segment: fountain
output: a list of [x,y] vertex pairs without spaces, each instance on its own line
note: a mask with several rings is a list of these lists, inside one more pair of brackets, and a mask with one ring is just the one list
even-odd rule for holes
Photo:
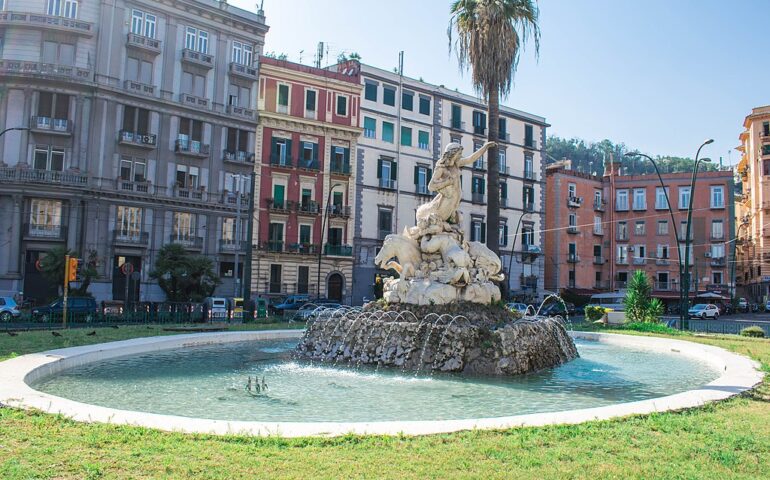
[[482,243],[465,240],[459,206],[461,198],[460,169],[477,161],[493,143],[487,143],[468,157],[462,157],[462,145],[450,142],[437,164],[428,188],[437,193],[433,199],[416,210],[416,226],[387,236],[374,261],[379,267],[398,271],[399,277],[385,280],[383,299],[366,305],[362,310],[347,310],[340,312],[319,312],[308,321],[306,331],[296,350],[299,356],[316,361],[350,364],[359,367],[367,364],[422,372],[440,371],[490,375],[515,375],[550,368],[577,358],[578,353],[561,319],[539,317],[540,308],[532,315],[519,316],[499,305],[501,294],[496,282],[504,281],[500,258]]

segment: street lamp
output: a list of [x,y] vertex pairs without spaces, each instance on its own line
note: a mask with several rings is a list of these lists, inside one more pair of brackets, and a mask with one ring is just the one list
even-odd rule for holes
[[322,225],[320,241],[318,252],[317,279],[317,287],[316,298],[320,298],[320,289],[321,269],[322,253],[322,249],[324,245],[324,240],[323,240],[326,223],[328,216],[329,207],[332,191],[343,184],[337,183],[330,187],[327,197],[327,200],[322,219]]
[[29,131],[30,129],[26,127],[13,127],[5,129],[1,132],[0,133],[0,137],[4,135],[6,132],[11,131]]
[[[523,218],[529,216],[529,211],[521,215],[517,223],[515,233],[512,241],[510,257],[509,258],[508,273],[509,277],[511,276],[513,259],[515,252],[514,254],[516,240],[518,236],[520,227],[522,222]],[[510,285],[510,277],[508,282]]]

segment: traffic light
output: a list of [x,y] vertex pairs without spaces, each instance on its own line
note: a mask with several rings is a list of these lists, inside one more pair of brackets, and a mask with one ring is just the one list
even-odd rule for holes
[[66,267],[65,271],[65,275],[67,279],[67,281],[72,282],[77,281],[78,265],[78,258],[69,258]]

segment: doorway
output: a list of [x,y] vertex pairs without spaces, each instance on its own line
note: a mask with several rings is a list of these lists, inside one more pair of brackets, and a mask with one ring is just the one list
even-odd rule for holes
[[342,304],[343,290],[343,279],[341,274],[337,273],[332,273],[329,277],[327,281],[327,288],[328,296],[329,300],[335,301]]

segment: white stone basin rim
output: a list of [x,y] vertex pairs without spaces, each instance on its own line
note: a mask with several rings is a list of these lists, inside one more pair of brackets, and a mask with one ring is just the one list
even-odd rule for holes
[[40,378],[77,366],[121,356],[187,347],[246,341],[299,338],[303,332],[298,330],[274,330],[270,331],[202,333],[143,338],[55,350],[21,356],[0,363],[0,403],[8,406],[60,414],[77,421],[139,426],[169,431],[216,434],[275,435],[287,437],[316,436],[333,436],[350,434],[422,435],[476,429],[501,429],[522,426],[538,426],[558,424],[575,424],[593,420],[602,420],[636,414],[644,414],[695,407],[714,401],[723,400],[751,389],[762,381],[763,375],[757,362],[720,348],[676,339],[589,332],[570,332],[574,338],[654,351],[678,353],[707,363],[722,373],[720,377],[700,388],[668,396],[646,400],[593,408],[492,418],[427,421],[339,422],[266,422],[213,420],[121,410],[81,403],[34,390],[29,384]]

